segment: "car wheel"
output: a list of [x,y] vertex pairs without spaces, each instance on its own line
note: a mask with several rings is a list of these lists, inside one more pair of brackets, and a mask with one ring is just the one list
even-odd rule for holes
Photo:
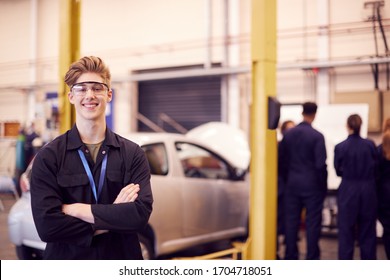
[[141,235],[139,235],[139,239],[141,250],[142,255],[144,260],[149,260],[154,259],[154,252],[151,241],[145,237]]
[[16,254],[19,260],[37,260],[42,259],[43,255],[43,251],[25,246],[23,245],[19,246],[16,246]]

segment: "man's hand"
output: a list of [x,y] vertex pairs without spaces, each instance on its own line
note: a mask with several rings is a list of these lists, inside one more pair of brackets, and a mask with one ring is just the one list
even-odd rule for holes
[[108,230],[95,230],[94,235],[95,236],[109,232]]
[[62,211],[67,215],[72,216],[76,218],[78,218],[86,222],[93,224],[94,222],[94,217],[91,210],[91,205],[87,204],[79,203],[76,203],[72,204],[64,204],[62,207]]
[[138,196],[138,191],[139,193],[140,188],[138,184],[129,184],[121,190],[114,202],[113,204],[125,203],[130,202],[134,202]]
[[[90,224],[94,224],[94,217],[92,213],[91,204],[75,203],[73,204],[63,204],[62,209],[63,213],[70,216],[80,219]],[[140,189],[138,184],[129,184],[121,190],[113,204],[125,203],[130,202],[134,202],[138,196],[138,193]],[[94,235],[98,235],[109,231],[106,230],[97,230]]]

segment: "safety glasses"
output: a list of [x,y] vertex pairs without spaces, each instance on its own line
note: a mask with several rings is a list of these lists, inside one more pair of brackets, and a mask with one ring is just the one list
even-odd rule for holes
[[85,81],[87,82],[78,83],[74,84],[71,88],[71,92],[75,95],[80,96],[84,96],[87,94],[88,90],[92,91],[94,95],[98,96],[102,96],[106,95],[109,89],[108,85],[104,83],[91,81]]

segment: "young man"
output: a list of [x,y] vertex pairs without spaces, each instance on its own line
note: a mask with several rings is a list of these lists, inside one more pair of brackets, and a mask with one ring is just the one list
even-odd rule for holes
[[108,68],[100,58],[89,55],[72,64],[65,76],[65,81],[70,88],[68,95],[70,103],[76,107],[76,122],[72,129],[56,138],[41,149],[34,160],[31,182],[31,195],[33,216],[40,238],[47,243],[44,259],[142,259],[141,251],[137,234],[147,223],[152,210],[153,199],[151,190],[149,166],[143,151],[138,145],[114,133],[106,126],[105,113],[107,104],[113,98],[110,83],[111,76]]
[[297,245],[298,235],[302,214],[302,210],[305,209],[305,223],[306,229],[307,251],[306,259],[320,259],[320,254],[319,241],[321,230],[321,225],[323,204],[327,190],[327,177],[326,154],[325,140],[323,135],[312,127],[312,123],[315,118],[317,110],[317,105],[312,102],[307,102],[303,104],[303,121],[295,127],[290,129],[286,134],[280,144],[280,158],[282,177],[286,179],[285,186],[285,242],[286,246],[285,259],[299,259]]

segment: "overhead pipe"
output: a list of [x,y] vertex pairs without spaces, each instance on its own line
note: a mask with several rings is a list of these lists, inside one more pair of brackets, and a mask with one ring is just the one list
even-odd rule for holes
[[295,62],[279,64],[277,68],[279,70],[291,70],[295,69],[310,70],[314,68],[329,68],[344,67],[364,65],[380,64],[389,63],[390,59],[389,57],[374,57],[372,58],[358,58],[354,60],[349,59],[347,60],[337,60],[319,61],[299,62]]
[[384,31],[383,22],[382,24],[382,19],[380,11],[380,6],[378,6],[377,9],[377,15],[379,27],[382,35],[385,47],[386,54],[388,54],[389,50],[387,42],[386,35]]
[[[365,2],[364,4],[364,8],[367,8],[368,6],[372,6],[372,18],[371,16],[372,24],[372,29],[374,37],[375,53],[376,57],[379,57],[379,53],[378,46],[376,30],[376,21],[380,22],[380,7],[384,5],[384,1],[371,1],[369,2]],[[379,66],[380,65],[376,64],[371,65],[371,66],[374,79],[374,87],[377,91],[379,88]],[[385,47],[387,47],[387,43],[385,41]],[[387,49],[386,51],[386,57],[387,55]]]
[[[382,18],[380,13],[380,9],[381,5],[377,5],[377,15],[379,26],[382,36],[384,42],[386,57],[390,56],[389,55],[389,50],[387,42],[386,35],[384,31],[383,23],[382,22]],[[386,87],[388,91],[390,88],[389,82],[390,74],[389,63],[387,63],[386,66]]]

